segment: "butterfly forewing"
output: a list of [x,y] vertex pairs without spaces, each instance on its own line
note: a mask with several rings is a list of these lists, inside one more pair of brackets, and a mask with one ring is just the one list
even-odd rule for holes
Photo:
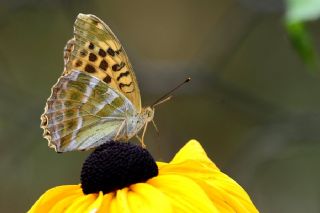
[[121,93],[131,101],[135,107],[137,112],[141,112],[141,100],[140,93],[132,67],[124,50],[119,41],[107,25],[100,19],[93,15],[79,14],[75,22],[74,29],[74,38],[67,43],[65,50],[65,66],[64,75],[68,74],[74,70],[77,70],[88,73],[89,75],[94,76],[101,80],[111,88]]
[[41,126],[44,130],[44,137],[48,139],[50,147],[54,147],[58,152],[62,152],[74,150],[86,150],[97,146],[106,141],[114,138],[121,127],[127,116],[132,115],[136,113],[135,109],[131,102],[123,95],[114,90],[97,78],[80,71],[73,70],[70,73],[60,77],[52,89],[52,93],[47,102],[44,114],[41,116],[42,124]]
[[87,150],[98,146],[111,140],[127,141],[138,133],[146,123],[151,121],[153,117],[153,111],[150,107],[141,109],[141,100],[140,93],[132,67],[124,50],[119,41],[107,25],[94,15],[79,14],[74,25],[74,37],[68,41],[64,51],[64,70],[62,75],[52,89],[51,95],[47,101],[44,114],[41,117],[41,126],[44,131],[44,137],[49,141],[49,146],[54,148],[58,152],[63,152],[77,150]]

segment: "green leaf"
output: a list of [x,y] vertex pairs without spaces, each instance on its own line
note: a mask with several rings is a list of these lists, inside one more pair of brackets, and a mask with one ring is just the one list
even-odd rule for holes
[[318,60],[318,56],[313,45],[312,39],[311,38],[303,23],[299,22],[300,23],[287,23],[286,25],[287,33],[288,31],[289,38],[292,44],[297,51],[300,56],[306,64],[310,66],[310,68],[315,69],[319,67]]
[[320,17],[320,0],[287,0],[287,8],[286,17],[287,23],[293,23],[307,21],[314,20]]
[[302,59],[311,69],[315,70],[319,68],[319,58],[315,49],[313,43],[312,39],[309,33],[305,27],[304,22],[314,20],[320,17],[320,0],[287,0],[287,9],[285,17],[285,24],[288,36],[293,46]]

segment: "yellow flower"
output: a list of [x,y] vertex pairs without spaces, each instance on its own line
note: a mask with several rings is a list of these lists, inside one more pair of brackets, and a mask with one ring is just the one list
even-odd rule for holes
[[126,213],[133,212],[159,212],[163,213],[170,212],[238,212],[258,212],[244,189],[228,176],[220,171],[217,167],[207,156],[200,144],[196,140],[191,140],[178,152],[170,163],[156,162],[160,173],[144,182],[134,183],[120,189],[116,189],[110,192],[105,194],[101,191],[97,193],[84,194],[80,185],[71,185],[59,186],[51,189],[44,193],[32,207],[29,211],[30,213],[43,212],[70,212],[74,213],[79,212],[122,212]]

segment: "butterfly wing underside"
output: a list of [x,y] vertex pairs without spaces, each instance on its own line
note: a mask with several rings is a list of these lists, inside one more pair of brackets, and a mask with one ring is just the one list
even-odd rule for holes
[[65,68],[63,73],[64,75],[68,74],[74,70],[77,70],[88,73],[89,75],[94,76],[103,81],[111,88],[121,93],[131,101],[135,107],[137,112],[141,112],[141,99],[137,81],[130,62],[120,42],[108,26],[104,22],[94,15],[79,14],[74,25],[74,38],[67,43],[65,51]]
[[60,77],[57,83],[53,86],[51,95],[48,99],[44,114],[41,117],[42,122],[41,126],[44,130],[44,136],[49,142],[49,146],[54,148],[58,152],[63,152],[75,150],[85,150],[93,148],[105,142],[114,138],[118,133],[123,134],[127,133],[118,131],[126,131],[126,128],[121,129],[123,122],[125,122],[126,116],[135,113],[134,105],[123,95],[115,91],[99,79],[80,71],[73,70],[70,74]]

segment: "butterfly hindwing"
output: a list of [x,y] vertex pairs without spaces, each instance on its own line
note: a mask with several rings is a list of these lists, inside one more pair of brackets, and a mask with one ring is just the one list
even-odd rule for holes
[[86,150],[97,146],[106,141],[113,139],[116,135],[119,129],[127,117],[135,113],[134,106],[126,97],[114,90],[97,78],[80,71],[73,70],[73,71],[59,78],[58,82],[52,87],[52,93],[47,102],[44,114],[41,117],[42,122],[41,126],[44,130],[44,137],[48,139],[50,146],[55,148],[57,152],[62,152],[74,150]]
[[121,93],[129,99],[136,108],[137,112],[141,112],[141,98],[136,78],[128,58],[122,46],[117,38],[106,24],[96,16],[92,15],[79,14],[75,22],[74,29],[74,38],[69,41],[66,46],[64,55],[65,63],[64,75],[68,74],[74,70],[85,72],[92,76],[96,77],[105,83],[111,88]]

